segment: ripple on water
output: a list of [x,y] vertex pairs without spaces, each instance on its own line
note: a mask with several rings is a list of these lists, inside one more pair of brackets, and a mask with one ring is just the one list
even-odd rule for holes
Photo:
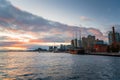
[[[0,80],[3,78],[3,80],[119,80],[120,78],[119,73],[120,75],[120,68],[119,70],[120,62],[120,58],[103,56],[99,56],[85,55],[84,56],[80,55],[62,54],[58,53],[59,54],[47,53],[43,53],[37,54],[34,52],[25,53],[23,52],[15,52],[13,53],[7,53],[4,55],[3,55],[4,53],[0,53]],[[22,54],[24,55],[21,55]]]
[[80,79],[79,75],[75,75],[77,76],[72,76],[68,78],[71,80],[76,80]]

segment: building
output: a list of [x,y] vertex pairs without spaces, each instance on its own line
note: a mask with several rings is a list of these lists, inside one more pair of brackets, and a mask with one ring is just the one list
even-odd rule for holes
[[59,50],[60,51],[66,51],[66,45],[61,44]]
[[81,40],[76,39],[72,39],[74,40],[71,40],[71,46],[74,48],[82,47]]
[[76,46],[74,44],[74,40],[71,40],[71,47],[72,47]]
[[95,45],[96,44],[104,44],[104,41],[102,40],[96,39]]
[[116,32],[115,31],[114,27],[112,27],[112,31],[109,32],[108,36],[109,44],[108,48],[108,52],[119,52],[120,48],[120,33]]
[[[109,44],[111,45],[114,41],[113,40],[113,32],[111,30],[108,35]],[[116,43],[120,43],[120,33],[116,32],[115,33],[115,41]]]
[[54,49],[53,46],[49,46],[49,50],[51,53]]
[[77,48],[78,46],[78,42],[77,38],[75,39],[74,40],[74,47]]
[[87,50],[92,50],[94,47],[95,41],[96,43],[95,36],[89,35],[87,37],[83,37],[82,40],[82,46]]
[[105,44],[95,44],[94,47],[95,52],[107,52],[107,47],[109,47]]
[[49,50],[50,52],[57,51],[57,46],[49,46]]
[[82,40],[80,39],[79,38],[77,46],[80,47],[82,47]]
[[94,46],[94,51],[97,52],[107,52],[107,47],[108,47],[106,43],[105,45],[103,40],[101,40],[97,39]]

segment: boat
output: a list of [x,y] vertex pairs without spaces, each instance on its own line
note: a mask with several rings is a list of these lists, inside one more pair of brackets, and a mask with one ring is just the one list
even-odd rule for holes
[[[80,29],[79,38],[78,40],[77,37],[77,31],[76,34],[76,38],[73,38],[71,41],[71,49],[69,49],[69,53],[74,54],[85,54],[85,50],[82,46],[81,34],[81,30]],[[73,33],[73,35],[74,35],[74,34]]]
[[74,49],[70,49],[69,52],[71,54],[85,54],[85,50],[82,48],[76,48]]

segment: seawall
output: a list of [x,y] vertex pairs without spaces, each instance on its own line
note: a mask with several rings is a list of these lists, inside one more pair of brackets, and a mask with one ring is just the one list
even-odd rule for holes
[[120,53],[113,53],[101,52],[93,52],[89,53],[86,53],[86,55],[94,55],[107,56],[111,56],[120,57]]

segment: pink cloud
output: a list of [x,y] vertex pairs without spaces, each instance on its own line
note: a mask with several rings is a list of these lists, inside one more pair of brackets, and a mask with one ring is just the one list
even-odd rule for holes
[[[69,42],[73,37],[73,33],[75,32],[79,32],[79,30],[82,30],[82,36],[93,35],[94,35],[98,38],[105,40],[106,40],[107,37],[103,35],[103,34],[100,30],[93,28],[87,28],[83,27],[73,26],[68,25],[53,21],[45,19],[41,17],[39,17],[30,13],[23,11],[15,7],[11,4],[10,3],[8,8],[7,6],[8,9],[4,9],[5,11],[4,13],[0,7],[0,12],[1,12],[0,16],[3,16],[1,17],[0,18],[0,39],[1,43],[4,42],[1,46],[10,47],[10,46],[14,48],[15,47],[20,47],[29,48],[29,46],[39,46],[41,42],[42,43],[57,42],[61,43],[66,41]],[[83,21],[92,21],[94,20],[90,18],[85,16],[80,16],[80,19]],[[6,1],[5,2],[6,4]]]
[[90,18],[85,16],[80,16],[80,20],[83,21],[92,21],[94,20]]
[[12,18],[10,18],[8,19],[0,17],[0,21],[9,22],[7,23],[12,22],[15,20]]

